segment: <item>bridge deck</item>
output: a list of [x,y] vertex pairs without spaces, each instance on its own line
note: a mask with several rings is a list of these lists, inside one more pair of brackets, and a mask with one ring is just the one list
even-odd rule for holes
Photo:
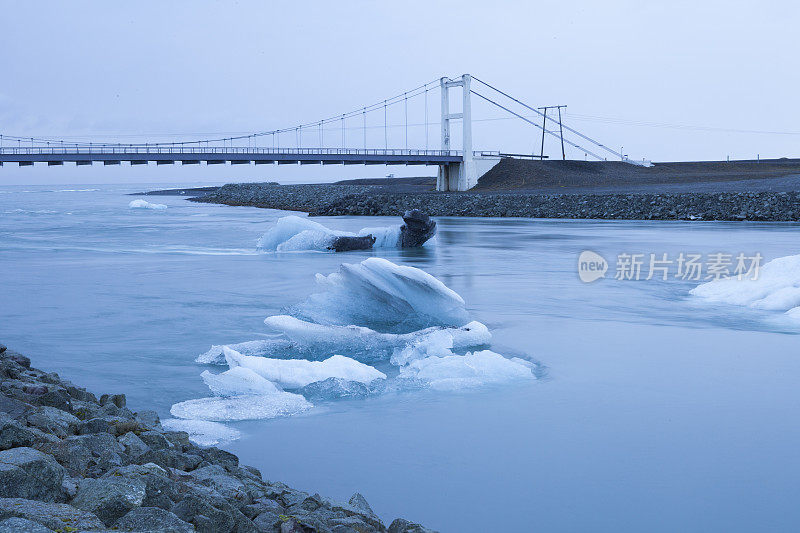
[[228,162],[232,164],[368,164],[413,165],[442,165],[462,161],[462,152],[455,150],[362,149],[289,148],[285,149],[255,148],[188,147],[104,147],[87,148],[5,147],[0,149],[0,163],[16,163],[22,166],[43,163],[50,165],[61,165],[66,162],[73,162],[79,165],[89,165],[96,161],[111,165],[127,162],[134,164],[146,164],[151,161],[160,164],[198,164],[203,161],[209,164],[222,164]]

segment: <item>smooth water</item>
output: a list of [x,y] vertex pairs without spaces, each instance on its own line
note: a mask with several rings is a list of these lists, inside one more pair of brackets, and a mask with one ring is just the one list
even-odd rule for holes
[[[384,249],[371,252],[258,254],[254,242],[285,212],[190,203],[178,196],[150,199],[170,206],[162,211],[128,209],[130,186],[0,187],[0,341],[30,356],[36,366],[57,372],[96,392],[125,392],[132,408],[155,408],[166,418],[173,403],[209,395],[194,358],[212,345],[262,338],[263,320],[315,292],[314,274],[334,272],[341,262],[357,262],[373,255],[426,270],[463,296],[473,318],[488,325],[494,336],[492,349],[507,356],[521,356],[541,363],[539,381],[458,393],[427,391],[332,403],[292,418],[232,423],[244,436],[226,447],[273,480],[343,500],[359,490],[385,520],[401,515],[445,532],[531,531],[791,531],[800,528],[800,456],[799,329],[777,313],[700,303],[686,294],[697,282],[676,280],[618,281],[610,278],[586,285],[577,278],[578,253],[589,248],[612,261],[619,253],[759,252],[767,259],[800,253],[800,226],[791,224],[440,219],[437,243],[419,250]],[[315,218],[328,227],[349,231],[398,223],[397,218]]]

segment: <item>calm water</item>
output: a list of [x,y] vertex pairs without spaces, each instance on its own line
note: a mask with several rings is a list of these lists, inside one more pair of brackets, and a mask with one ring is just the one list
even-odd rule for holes
[[[463,296],[473,317],[491,327],[494,351],[539,361],[544,375],[537,382],[461,393],[421,392],[361,401],[339,402],[304,416],[233,424],[244,436],[226,447],[273,479],[343,500],[358,489],[384,519],[403,516],[446,532],[515,531],[794,531],[800,528],[800,424],[798,328],[767,312],[699,304],[686,294],[697,282],[674,280],[579,282],[576,272],[577,254],[589,248],[612,260],[620,253],[760,252],[766,259],[800,253],[800,226],[785,224],[627,222],[440,219],[438,243],[418,251],[382,250],[378,252],[255,254],[255,240],[286,212],[188,203],[178,196],[151,199],[169,205],[167,211],[128,210],[130,186],[0,187],[0,341],[31,356],[37,366],[53,370],[97,392],[125,392],[133,408],[155,408],[166,417],[172,403],[209,395],[193,359],[211,345],[256,339],[264,333],[262,320],[314,292],[313,276],[374,255],[429,271]],[[397,219],[351,218],[316,219],[338,230],[393,224]]]

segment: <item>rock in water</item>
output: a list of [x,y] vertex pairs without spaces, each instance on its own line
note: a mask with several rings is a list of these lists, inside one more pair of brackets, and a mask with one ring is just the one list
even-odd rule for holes
[[421,246],[428,240],[436,234],[436,222],[430,219],[428,215],[417,209],[404,212],[403,219],[405,223],[401,228],[399,241],[398,245],[402,248],[418,247]]
[[365,236],[344,236],[336,237],[328,249],[336,252],[340,252],[356,250],[364,250],[371,249],[377,239],[372,235],[367,235]]

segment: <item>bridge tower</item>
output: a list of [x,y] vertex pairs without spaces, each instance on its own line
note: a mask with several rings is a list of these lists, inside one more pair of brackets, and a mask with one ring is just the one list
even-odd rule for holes
[[[462,120],[462,148],[463,156],[461,162],[440,165],[437,180],[437,191],[465,191],[475,186],[480,176],[498,162],[499,158],[491,158],[486,160],[482,158],[476,159],[473,152],[472,141],[471,84],[471,74],[465,74],[459,79],[452,80],[443,76],[440,81],[441,95],[441,150],[451,150],[451,120]],[[462,87],[462,111],[458,113],[450,113],[450,93],[449,88]]]

